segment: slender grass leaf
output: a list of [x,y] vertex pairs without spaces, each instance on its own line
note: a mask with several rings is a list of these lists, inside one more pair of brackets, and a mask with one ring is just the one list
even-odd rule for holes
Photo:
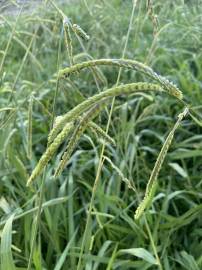
[[16,269],[14,263],[12,254],[11,250],[12,240],[12,223],[14,218],[14,214],[12,214],[8,219],[3,229],[1,237],[1,247],[0,251],[1,259],[1,269],[10,270],[14,270]]
[[150,263],[150,264],[154,264],[156,265],[158,264],[156,260],[152,254],[150,252],[143,248],[132,248],[130,249],[123,249],[119,250],[119,253],[124,254],[129,254],[135,256],[144,260]]

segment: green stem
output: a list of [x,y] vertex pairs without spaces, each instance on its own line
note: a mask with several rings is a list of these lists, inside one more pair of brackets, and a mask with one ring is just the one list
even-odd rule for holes
[[36,217],[36,221],[33,233],[31,244],[31,250],[30,254],[29,259],[27,270],[31,270],[32,260],[34,252],[34,250],[36,242],[37,233],[39,225],[41,212],[42,208],[43,197],[45,188],[45,170],[44,173],[42,180],[41,186],[39,199],[39,203]]

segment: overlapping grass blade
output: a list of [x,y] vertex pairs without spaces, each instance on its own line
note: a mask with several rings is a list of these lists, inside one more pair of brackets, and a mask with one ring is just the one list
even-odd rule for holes
[[16,269],[15,266],[13,258],[11,249],[12,243],[12,225],[14,217],[14,214],[12,214],[8,219],[5,224],[1,235],[1,249],[0,251],[1,263],[0,265],[2,270],[5,269],[14,270]]

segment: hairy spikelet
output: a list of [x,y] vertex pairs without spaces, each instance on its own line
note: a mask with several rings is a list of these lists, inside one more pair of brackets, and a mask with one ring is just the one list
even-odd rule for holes
[[150,191],[147,195],[145,194],[144,198],[141,202],[137,209],[136,210],[134,218],[137,220],[141,217],[144,212],[145,209],[150,206],[150,205],[155,194],[156,188],[158,183],[156,182],[158,181],[155,181],[152,186],[151,190]]
[[52,144],[47,148],[45,152],[40,159],[38,163],[32,173],[27,182],[27,186],[29,186],[33,181],[33,180],[41,174],[44,168],[53,156],[56,151],[58,148],[68,135],[70,131],[71,131],[73,127],[73,123],[72,122],[66,124],[63,129],[60,133],[54,140]]
[[70,30],[70,25],[69,21],[67,17],[65,17],[63,21],[64,33],[65,40],[65,44],[67,49],[68,54],[70,63],[70,66],[74,65],[73,64],[73,53],[72,42]]
[[[102,138],[111,144],[115,146],[116,144],[114,140],[107,134],[106,133],[104,130],[95,123],[91,121],[88,123],[88,127],[96,134],[97,137],[98,135]],[[57,116],[54,121],[53,125],[53,129],[57,124],[59,120],[60,121],[62,118],[62,116]],[[50,145],[51,141],[50,142],[50,138],[48,135],[48,146]],[[77,118],[80,119],[81,119],[81,117]]]
[[75,24],[73,24],[72,27],[72,29],[78,36],[87,41],[91,38],[90,37],[79,25]]
[[117,66],[131,69],[136,70],[146,75],[159,82],[164,88],[166,90],[172,95],[176,96],[177,98],[182,99],[182,92],[177,88],[178,87],[165,78],[155,72],[149,67],[140,62],[134,60],[120,59],[100,59],[98,60],[93,60],[80,63],[70,67],[64,69],[59,72],[59,78],[67,76],[72,73],[76,72],[88,67],[92,67],[100,65]]
[[77,124],[71,137],[67,146],[67,148],[62,157],[62,159],[57,169],[56,168],[55,176],[59,176],[61,174],[70,158],[73,151],[79,140],[81,136],[84,132],[88,125],[91,120],[96,117],[106,104],[106,98],[104,101],[100,103],[95,105],[88,111],[78,120],[78,124]]
[[[38,176],[42,173],[43,169],[47,164],[59,147],[72,130],[75,125],[74,121],[71,121],[66,124],[62,130],[55,139],[53,143],[48,142],[47,151],[43,154],[36,167],[33,171],[32,174],[29,179],[27,185],[31,185],[29,184]],[[115,145],[115,143],[113,139],[108,135],[97,125],[94,122],[90,121],[90,117],[89,120],[87,120],[85,124],[90,128],[94,130],[103,138],[110,143],[114,145]],[[96,116],[102,108],[100,105],[96,110],[94,108],[94,115],[91,116],[91,118],[97,117]],[[81,126],[84,119],[83,119],[85,115],[82,117],[78,117],[80,125],[78,124],[76,125]],[[62,116],[58,116],[55,120],[54,125],[58,122],[61,117]],[[107,105],[107,99],[103,100],[103,104],[105,102]],[[79,139],[81,134],[77,134],[78,140]],[[74,137],[75,143],[76,146],[77,138],[76,141]],[[81,132],[82,131],[80,127],[79,132]],[[85,126],[82,127],[85,131]],[[72,151],[74,149],[73,145],[72,147]],[[71,139],[73,140],[74,134]],[[105,106],[105,104],[102,105]]]
[[[63,117],[62,116],[59,116],[55,117],[53,124],[53,130],[55,128],[60,121],[60,119],[61,121]],[[48,136],[48,141],[47,145],[49,146],[53,140],[52,141],[49,135]]]
[[136,192],[136,191],[131,181],[125,177],[121,171],[108,157],[104,156],[104,160],[107,160],[108,162],[111,166],[117,173],[120,177],[122,181],[126,183],[129,189],[131,189]]
[[123,94],[131,94],[138,91],[155,91],[159,92],[163,91],[162,87],[158,85],[149,83],[138,82],[140,83],[137,83],[127,84],[116,87],[111,88],[97,94],[87,99],[75,107],[58,120],[54,127],[51,131],[49,135],[49,142],[53,141],[57,134],[61,129],[64,124],[70,121],[73,121],[79,117],[82,113],[86,111],[92,106],[103,99],[104,98],[108,98],[117,96]]
[[145,208],[148,207],[154,195],[156,184],[157,186],[157,178],[158,176],[163,163],[169,148],[171,144],[176,130],[179,126],[183,118],[187,115],[188,111],[188,108],[185,108],[183,112],[178,115],[178,119],[173,128],[170,132],[165,141],[159,154],[147,185],[145,195],[143,200],[138,207],[135,213],[135,219],[139,219],[143,213]]
[[157,15],[154,12],[154,10],[152,0],[147,0],[147,6],[148,14],[150,17],[152,21],[153,27],[153,35],[155,36],[157,34],[159,26]]
[[113,138],[110,137],[103,129],[93,122],[89,122],[89,124],[88,125],[91,130],[95,133],[97,137],[99,136],[105,140],[105,141],[110,143],[111,144],[115,146],[116,144]]

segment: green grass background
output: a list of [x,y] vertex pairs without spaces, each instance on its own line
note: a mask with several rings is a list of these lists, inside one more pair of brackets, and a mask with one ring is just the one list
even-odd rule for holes
[[[137,190],[137,194],[130,190],[109,163],[104,163],[97,191],[82,259],[82,268],[86,270],[111,269],[136,269],[140,270],[151,269],[177,269],[198,270],[202,269],[202,137],[202,101],[202,1],[153,1],[153,9],[158,19],[158,33],[155,39],[153,34],[154,26],[146,8],[146,0],[137,2],[125,58],[134,59],[146,63],[159,73],[176,83],[182,91],[186,101],[198,112],[198,121],[188,116],[177,131],[158,178],[158,187],[151,206],[139,221],[134,221],[134,214],[139,202],[138,196],[142,198],[153,166],[168,133],[174,125],[178,114],[184,108],[171,97],[165,95],[141,94],[117,98],[109,131],[110,136],[114,138],[117,147],[106,144],[105,153],[122,172],[128,178],[133,182]],[[27,269],[34,226],[39,199],[41,176],[31,190],[25,186],[28,176],[45,150],[53,113],[53,103],[56,86],[57,70],[69,64],[63,38],[62,19],[56,10],[47,0],[35,11],[15,16],[1,15],[0,38],[0,63],[2,63],[0,77],[0,210],[1,270]],[[43,197],[43,205],[33,258],[32,269],[71,269],[76,270],[85,227],[87,213],[97,169],[102,142],[87,131],[80,141],[67,167],[59,178],[53,180],[53,172],[61,157],[57,154],[45,170],[45,191]],[[55,2],[72,21],[80,25],[91,36],[90,41],[84,42],[85,52],[81,47],[76,38],[72,36],[75,63],[91,58],[120,58],[124,47],[133,1],[114,0],[110,1],[82,0],[66,4]],[[74,75],[61,84],[57,95],[55,111],[56,115],[64,114],[85,98],[114,85],[118,74],[118,68],[99,67],[103,79],[98,79],[98,90],[90,71],[84,70],[78,75]],[[147,81],[145,77],[133,71],[122,70],[120,83]],[[33,95],[32,134],[32,157],[27,157],[28,146],[29,104]],[[95,122],[105,129],[108,118],[107,109]]]

